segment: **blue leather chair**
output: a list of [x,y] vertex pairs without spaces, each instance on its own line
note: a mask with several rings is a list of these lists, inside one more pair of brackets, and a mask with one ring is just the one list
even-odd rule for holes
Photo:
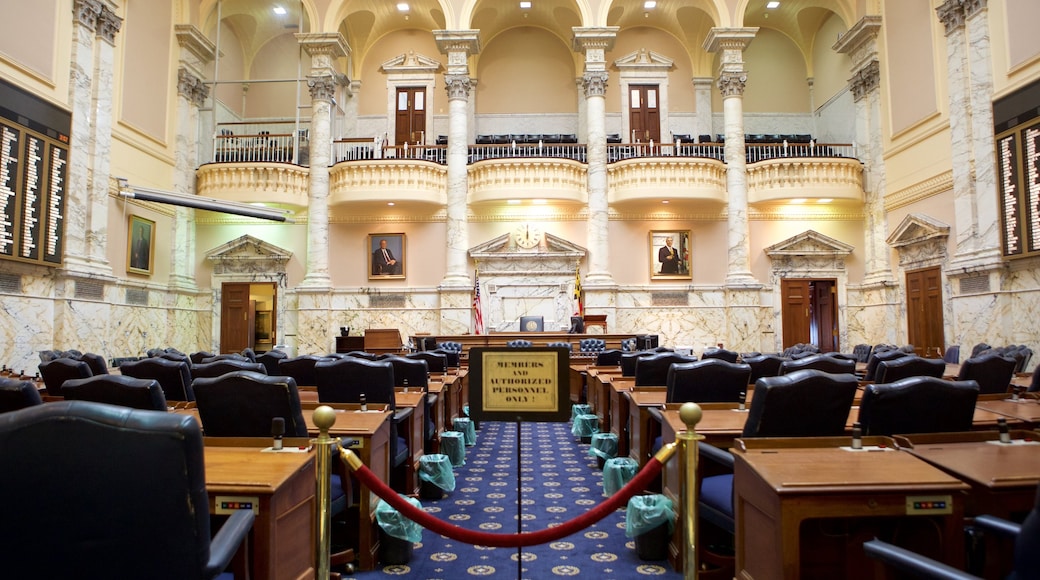
[[516,339],[507,342],[506,346],[510,348],[528,348],[533,345],[532,341],[523,339]]
[[270,437],[272,433],[272,421],[276,416],[284,419],[284,436],[305,438],[308,434],[302,411],[298,389],[294,379],[287,376],[273,376],[251,371],[236,371],[215,377],[196,378],[193,384],[199,416],[206,436],[219,437]]
[[86,362],[66,357],[61,357],[41,363],[38,368],[45,385],[47,396],[61,397],[61,385],[67,380],[85,378],[93,376],[89,366]]
[[151,357],[135,361],[125,362],[119,367],[121,374],[137,378],[157,380],[162,388],[167,401],[194,401],[195,397],[191,384],[192,377],[189,362],[176,361],[160,357]]
[[979,388],[975,381],[948,381],[932,376],[913,376],[885,384],[870,384],[865,386],[859,409],[858,420],[865,435],[884,435],[967,431],[971,429]]
[[5,377],[0,379],[0,413],[17,410],[36,405],[42,404],[42,399],[36,386],[32,381],[24,381]]
[[879,361],[875,374],[875,384],[892,383],[905,378],[918,376],[942,378],[947,364],[941,359],[929,359],[914,355],[910,355],[892,360],[885,360]]
[[160,384],[155,379],[141,379],[123,375],[103,374],[81,379],[66,380],[60,389],[65,400],[83,400],[141,409],[166,412],[167,403]]

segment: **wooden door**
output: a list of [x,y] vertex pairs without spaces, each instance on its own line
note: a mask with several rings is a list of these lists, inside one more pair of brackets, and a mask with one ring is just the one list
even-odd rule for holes
[[812,294],[810,288],[810,279],[782,279],[781,284],[781,291],[783,348],[802,343],[812,343],[810,329]]
[[813,343],[819,347],[820,352],[838,352],[838,344],[836,285],[835,280],[816,280],[811,283],[812,291],[812,303],[810,307]]
[[235,353],[240,352],[251,345],[254,334],[254,322],[252,318],[253,306],[250,302],[250,283],[226,283],[222,285],[221,300],[221,318],[220,353]]
[[914,348],[916,353],[922,356],[941,357],[944,351],[944,341],[941,285],[942,281],[940,269],[936,267],[906,273],[908,341]]
[[660,126],[659,91],[658,85],[629,85],[629,101],[630,137],[632,142],[646,143],[652,140],[655,144],[660,143]]
[[412,87],[410,88],[398,88],[396,95],[395,145],[399,146],[406,143],[412,145],[425,143],[426,108],[425,88],[420,87]]

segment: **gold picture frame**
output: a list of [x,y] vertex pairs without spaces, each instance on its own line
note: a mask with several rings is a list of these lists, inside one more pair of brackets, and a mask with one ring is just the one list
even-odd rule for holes
[[368,234],[368,246],[369,258],[368,263],[369,279],[405,279],[406,256],[405,233],[387,233],[385,234]]
[[155,222],[137,215],[130,214],[128,218],[127,251],[127,272],[145,275],[152,275],[154,268]]
[[650,230],[649,235],[649,253],[650,275],[651,280],[692,280],[692,274],[690,265],[691,249],[690,243],[692,230]]

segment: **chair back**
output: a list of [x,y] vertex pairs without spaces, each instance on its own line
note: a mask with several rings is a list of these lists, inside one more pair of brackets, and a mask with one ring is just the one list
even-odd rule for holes
[[605,350],[606,344],[603,339],[595,338],[584,338],[579,340],[579,352],[601,352]]
[[238,353],[225,353],[221,354],[218,354],[202,359],[201,363],[195,363],[198,364],[204,364],[222,360],[243,361],[252,362],[245,355]]
[[393,368],[395,386],[399,387],[420,388],[426,391],[428,387],[429,377],[429,368],[425,360],[409,358],[404,356],[392,355],[382,359],[390,362]]
[[61,386],[66,380],[86,378],[93,374],[86,362],[63,357],[41,363],[38,367],[48,395],[53,396],[61,396]]
[[907,356],[909,354],[896,349],[882,350],[875,348],[868,361],[866,369],[863,378],[868,381],[873,381],[876,377],[876,369],[880,361],[885,360],[891,360]]
[[862,343],[855,345],[852,354],[856,361],[860,363],[867,363],[871,352],[871,345]]
[[447,368],[448,357],[446,353],[430,351],[421,351],[419,352],[409,353],[404,356],[407,358],[417,360],[422,360],[426,362],[429,372],[434,373],[444,373]]
[[346,353],[345,352],[345,356],[360,358],[368,360],[379,360],[384,357],[389,355],[389,353],[385,355],[363,351],[354,350]]
[[200,364],[206,359],[215,356],[215,353],[210,352],[206,351],[197,351],[188,355],[191,364]]
[[860,402],[858,419],[865,435],[883,435],[967,431],[971,429],[979,387],[975,381],[950,381],[932,376],[913,376],[885,384],[870,384],[865,386],[863,396]]
[[738,402],[742,400],[742,394],[748,392],[751,369],[749,364],[730,362],[715,358],[710,358],[688,363],[674,363],[669,368],[666,381],[666,402],[672,403],[689,402],[703,403],[712,402]]
[[854,374],[856,364],[854,360],[835,357],[822,354],[813,354],[803,358],[783,361],[779,370],[779,374],[782,375],[799,370],[814,369],[834,374],[847,373]]
[[162,388],[167,401],[194,401],[195,397],[191,385],[191,375],[189,363],[158,357],[153,357],[136,361],[126,362],[120,366],[121,374],[136,378],[157,380]]
[[743,362],[749,365],[752,371],[748,384],[753,384],[760,378],[780,375],[780,366],[786,360],[778,355],[766,354],[762,354],[752,357],[744,358]]
[[980,342],[973,346],[970,354],[969,358],[974,358],[978,356],[984,352],[993,348],[988,344],[984,342]]
[[445,354],[446,368],[456,368],[460,367],[461,347],[460,344],[460,349],[456,350],[444,349],[439,347],[432,351],[427,351],[429,352]]
[[560,341],[555,342],[548,342],[546,346],[554,348],[564,348],[568,350],[568,351],[572,351],[572,345],[570,342]]
[[283,359],[278,362],[278,374],[285,376],[291,376],[296,382],[296,387],[313,387],[318,384],[317,378],[314,374],[314,366],[320,361],[325,360],[312,354],[301,354],[300,357],[293,357],[289,359]]
[[531,347],[533,343],[529,340],[521,339],[515,339],[507,342],[506,346],[510,348],[527,348]]
[[65,400],[84,400],[139,409],[166,412],[167,403],[160,384],[155,379],[144,379],[121,375],[103,374],[81,379],[66,380],[60,389]]
[[946,350],[943,358],[944,362],[951,364],[958,364],[960,361],[960,345],[950,345]]
[[215,360],[191,366],[191,374],[193,379],[215,377],[225,374],[238,371],[251,371],[266,374],[266,369],[264,365],[260,363],[252,363],[245,359],[236,359],[229,358]]
[[250,347],[246,347],[246,348],[242,350],[240,354],[244,357],[251,362],[257,362],[257,356],[254,350]]
[[42,404],[42,399],[36,386],[33,382],[3,377],[0,377],[0,413],[18,410],[28,407]]
[[[43,498],[60,498],[60,501],[6,501],[3,515],[6,525],[0,526],[0,545],[4,545],[3,575],[13,578],[137,578],[196,579],[205,577],[203,571],[210,557],[210,518],[204,471],[202,434],[193,416],[145,411],[81,401],[56,402],[0,416],[0,465],[17,466],[0,479],[0,494],[11,499],[25,496],[26,489]],[[61,460],[55,460],[55,450],[61,450]]]
[[656,353],[641,351],[634,352],[621,354],[620,365],[623,376],[629,376],[634,377],[635,373],[637,360],[642,357],[651,356]]
[[205,435],[217,437],[270,437],[272,433],[272,420],[277,417],[283,418],[285,423],[285,435],[303,437],[308,435],[307,428],[302,412],[298,389],[294,379],[287,376],[272,376],[250,371],[236,371],[216,377],[197,378],[193,384],[196,396],[197,408]]
[[636,386],[665,386],[670,366],[675,363],[682,363],[695,362],[697,358],[672,352],[661,352],[636,359],[634,375]]
[[319,402],[359,403],[361,394],[365,394],[367,403],[388,404],[391,409],[395,409],[394,379],[394,368],[391,362],[386,360],[374,361],[351,357],[341,359],[320,361],[314,365]]
[[452,341],[444,341],[437,344],[437,349],[449,351],[460,352],[462,351],[462,346],[463,346],[460,342]]
[[880,360],[876,370],[874,382],[879,384],[892,383],[904,378],[917,376],[942,378],[947,364],[941,359],[926,359],[915,354],[890,360]]
[[979,384],[979,394],[990,394],[1007,392],[1016,367],[1016,361],[1012,358],[1005,357],[995,353],[985,353],[976,357],[970,358],[962,363],[957,381],[974,380]]
[[267,374],[273,376],[279,374],[279,361],[288,358],[288,356],[285,352],[278,350],[270,350],[256,356],[256,361],[264,365]]
[[597,353],[595,362],[596,366],[616,366],[620,365],[622,356],[622,351],[618,349],[612,349],[606,350]]
[[728,350],[723,348],[711,347],[702,352],[701,357],[702,359],[711,358],[718,359],[733,363],[737,362],[739,354],[735,351]]
[[856,377],[849,373],[833,374],[813,369],[796,371],[781,376],[761,378],[755,384],[747,420],[742,433],[742,437],[792,437],[835,436],[843,434],[858,384]]
[[98,354],[89,352],[84,354],[79,358],[90,367],[93,375],[108,374],[108,367],[105,358]]

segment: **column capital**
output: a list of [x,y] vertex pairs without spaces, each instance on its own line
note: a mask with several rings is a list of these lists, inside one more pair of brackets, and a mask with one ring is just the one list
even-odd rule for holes
[[717,85],[723,97],[741,96],[745,89],[747,78],[747,72],[742,70],[740,71],[724,71],[720,73]]
[[470,92],[472,88],[472,80],[467,74],[447,74],[444,76],[445,86],[449,100],[468,100]]
[[601,97],[605,96],[607,83],[609,75],[606,71],[591,71],[583,74],[581,81],[583,90],[586,98],[593,97]]
[[878,60],[873,60],[855,71],[849,81],[854,100],[857,101],[865,97],[878,88],[880,84],[880,72]]
[[316,76],[328,73],[335,70],[335,59],[351,55],[351,50],[344,37],[339,33],[296,33],[295,36],[298,43],[311,58],[311,75]]
[[965,23],[965,13],[963,4],[963,0],[947,0],[935,9],[939,19],[945,28],[945,35],[949,36],[957,30],[963,28]]
[[178,94],[184,97],[197,107],[202,107],[209,94],[209,88],[200,77],[182,66],[178,70],[178,85],[177,83]]
[[712,28],[702,44],[702,47],[707,51],[712,53],[717,52],[735,51],[742,52],[747,48],[756,35],[759,29],[758,27],[746,27],[744,28]]
[[988,4],[988,0],[961,0],[966,19],[971,19],[981,12],[987,9]]
[[74,14],[74,22],[92,31],[96,30],[98,19],[102,9],[102,5],[99,0],[74,0],[73,8]]
[[111,45],[115,45],[115,35],[120,31],[123,20],[117,16],[111,10],[104,6],[102,6],[98,17],[97,36]]
[[438,49],[444,54],[449,55],[452,53],[464,53],[467,55],[475,55],[479,53],[481,49],[479,37],[479,30],[434,30],[433,32]]
[[313,100],[330,102],[334,100],[336,92],[337,85],[341,84],[338,77],[331,75],[322,75],[318,76],[307,76],[307,83],[310,95]]

